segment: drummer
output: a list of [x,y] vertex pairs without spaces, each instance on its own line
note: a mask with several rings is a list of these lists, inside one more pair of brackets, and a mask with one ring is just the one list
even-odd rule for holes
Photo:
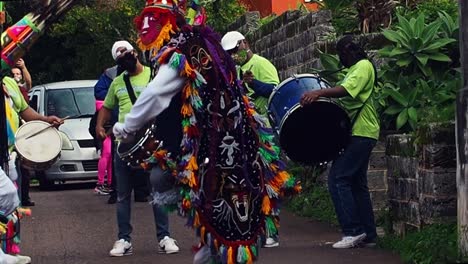
[[237,64],[240,78],[243,82],[247,90],[247,95],[251,98],[255,105],[257,112],[263,115],[266,115],[269,97],[273,90],[279,83],[279,79],[277,70],[273,64],[267,59],[252,52],[246,39],[239,31],[230,31],[224,35],[221,41],[222,46],[232,57]]
[[343,234],[342,240],[335,243],[332,247],[338,249],[351,248],[363,243],[367,246],[375,246],[376,230],[372,205],[367,184],[367,172],[370,154],[378,139],[380,126],[378,116],[374,105],[373,92],[376,81],[376,68],[369,60],[364,50],[358,45],[354,43],[351,36],[346,36],[339,40],[336,47],[340,61],[349,70],[343,81],[337,86],[333,88],[308,91],[302,96],[301,105],[311,104],[320,97],[327,97],[340,98],[340,102],[350,116],[352,127],[352,138],[344,153],[334,160],[328,178],[328,185],[335,209]]
[[[61,119],[55,116],[44,116],[38,113],[27,104],[15,80],[9,77],[4,77],[2,81],[2,89],[4,96],[5,106],[7,137],[8,142],[1,142],[1,144],[7,143],[10,157],[8,166],[8,170],[2,167],[12,181],[16,181],[18,177],[17,169],[15,165],[15,160],[16,156],[14,152],[15,133],[19,126],[20,117],[26,121],[39,120],[58,125],[62,122]],[[18,260],[27,261],[23,263],[30,263],[30,258],[26,256],[18,256],[14,257]],[[4,259],[5,255],[1,255],[0,260]]]

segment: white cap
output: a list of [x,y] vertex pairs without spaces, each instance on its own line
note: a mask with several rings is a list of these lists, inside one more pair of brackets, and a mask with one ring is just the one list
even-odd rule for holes
[[238,44],[239,41],[245,39],[244,35],[237,31],[230,31],[224,35],[221,41],[221,44],[224,50],[226,51],[234,49]]
[[112,51],[112,56],[115,61],[121,54],[120,52],[117,52],[117,48],[118,49],[122,47],[126,48],[126,51],[131,51],[134,49],[132,45],[127,41],[123,40],[119,41],[117,41],[113,44]]

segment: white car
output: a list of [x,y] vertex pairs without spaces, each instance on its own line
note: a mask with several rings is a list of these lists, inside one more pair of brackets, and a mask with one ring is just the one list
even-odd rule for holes
[[60,157],[56,163],[48,170],[41,172],[35,172],[40,184],[41,189],[49,188],[55,181],[84,180],[97,179],[97,173],[99,157],[95,147],[94,141],[88,130],[90,121],[95,112],[94,86],[98,80],[77,80],[43,84],[33,87],[29,93],[30,103],[28,104],[38,112],[46,116],[53,115],[63,118],[69,116],[59,128],[59,130],[62,140],[62,149]]

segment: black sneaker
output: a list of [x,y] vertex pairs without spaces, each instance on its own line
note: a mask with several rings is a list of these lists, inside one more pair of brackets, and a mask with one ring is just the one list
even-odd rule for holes
[[115,192],[116,191],[112,192],[111,192],[110,196],[107,202],[109,204],[115,204],[117,200],[117,196]]

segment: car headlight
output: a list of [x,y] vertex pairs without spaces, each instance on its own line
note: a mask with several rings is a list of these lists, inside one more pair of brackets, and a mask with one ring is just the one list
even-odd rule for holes
[[64,132],[60,131],[59,130],[60,137],[61,135],[62,145],[62,150],[73,150],[74,148],[70,139],[69,138]]

